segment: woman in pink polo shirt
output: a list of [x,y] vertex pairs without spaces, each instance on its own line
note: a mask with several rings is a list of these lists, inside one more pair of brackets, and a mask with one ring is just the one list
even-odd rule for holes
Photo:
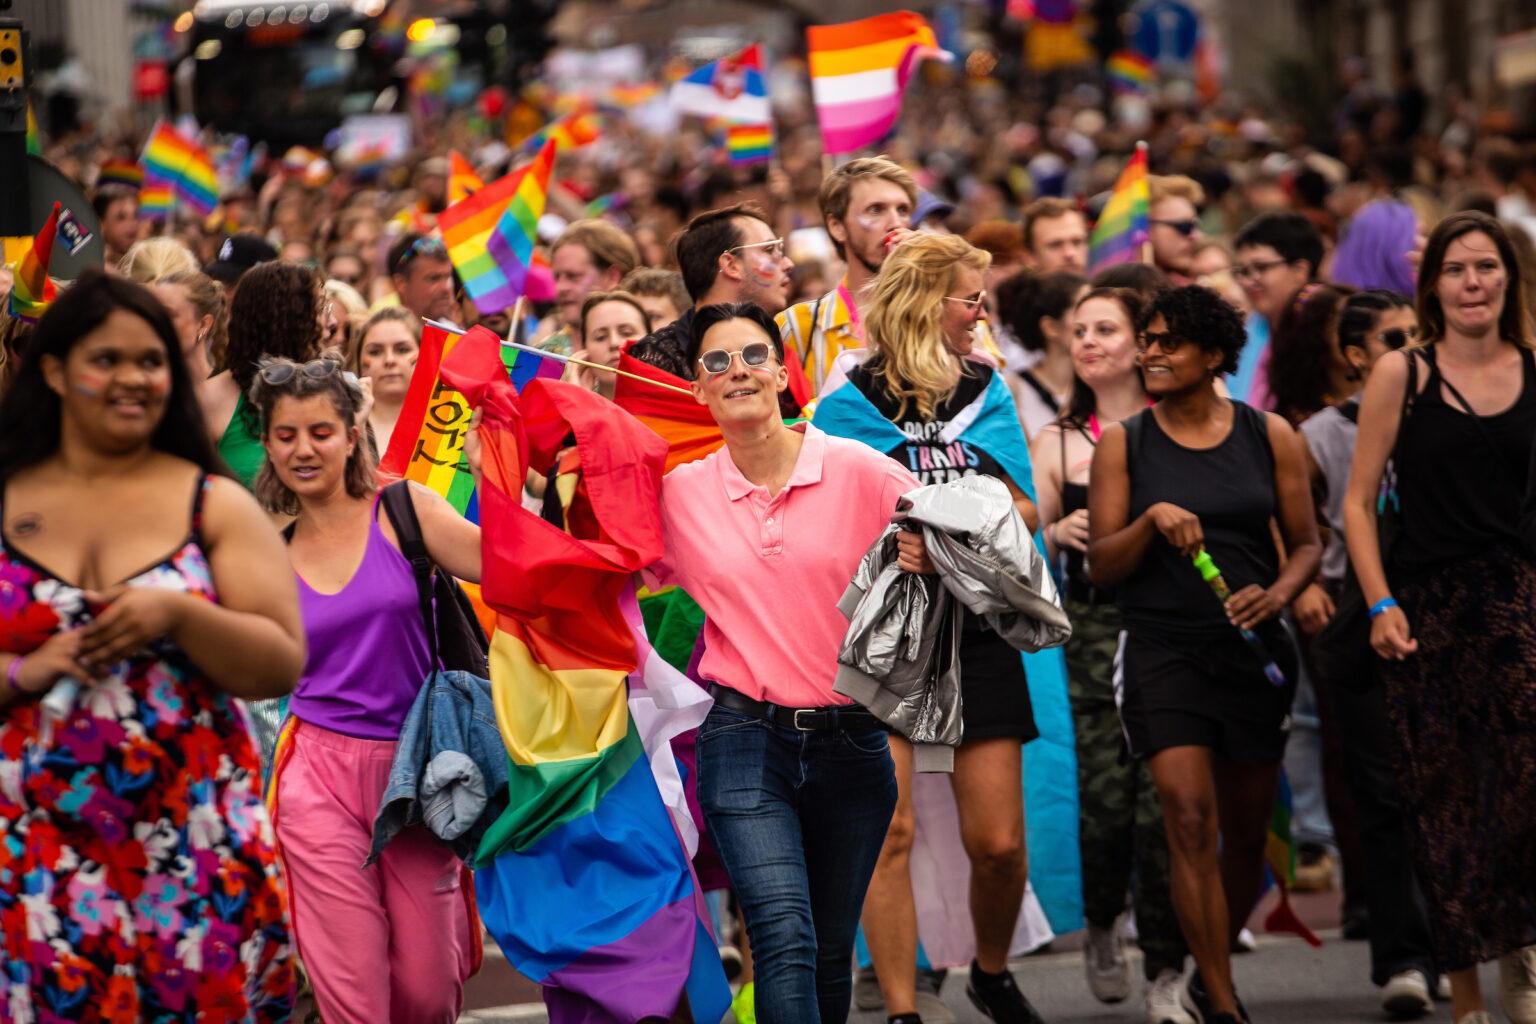
[[[862,902],[895,806],[896,784],[885,731],[873,716],[833,691],[837,654],[847,623],[835,606],[867,548],[886,526],[899,496],[919,485],[897,462],[857,442],[830,437],[810,424],[784,425],[777,400],[788,384],[780,338],[772,319],[753,303],[706,306],[695,315],[688,358],[697,371],[691,390],[719,424],[727,446],[702,460],[677,467],[664,480],[661,507],[668,555],[653,569],[660,582],[683,586],[707,613],[701,671],[716,702],[698,736],[698,793],[707,823],[741,903],[755,961],[759,1024],[841,1024],[850,1005],[852,948]],[[900,566],[910,571],[931,571],[920,535],[902,534]]]

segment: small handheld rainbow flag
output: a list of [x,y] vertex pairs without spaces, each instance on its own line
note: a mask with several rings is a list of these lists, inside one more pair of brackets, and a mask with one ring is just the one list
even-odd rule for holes
[[774,154],[774,133],[772,124],[730,126],[726,130],[726,148],[730,163],[734,165],[744,165],[772,161]]
[[458,202],[466,198],[484,188],[484,183],[467,159],[456,150],[451,150],[449,154],[450,171],[448,181],[448,200],[450,204]]
[[169,125],[162,121],[156,123],[145,145],[139,161],[144,170],[145,187],[141,197],[141,213],[152,218],[167,216],[179,200],[200,218],[214,211],[218,201],[218,179],[206,150],[199,144],[181,135]]
[[524,291],[533,257],[533,246],[538,219],[542,214],[558,143],[549,139],[531,164],[511,173],[446,209],[438,220],[452,262],[477,308],[486,315],[508,309]]
[[904,88],[918,61],[930,57],[948,62],[953,57],[939,46],[933,31],[921,15],[908,11],[897,11],[849,23],[807,27],[809,68],[824,150],[829,154],[849,153],[879,141],[892,131],[899,116]]
[[1146,91],[1156,80],[1155,67],[1151,59],[1140,53],[1129,50],[1121,50],[1109,57],[1105,65],[1106,74],[1114,91],[1118,93],[1137,93]]
[[1134,153],[1123,170],[1094,228],[1090,243],[1090,275],[1109,265],[1138,260],[1140,249],[1150,238],[1146,143],[1138,142]]
[[38,320],[56,296],[56,286],[49,278],[47,272],[55,237],[57,236],[60,204],[55,202],[49,217],[35,238],[32,245],[18,263],[14,273],[14,280],[9,299],[9,311],[12,317],[29,322]]
[[590,103],[583,102],[574,110],[552,121],[525,141],[520,148],[525,154],[540,151],[547,141],[554,141],[560,148],[571,149],[579,148],[595,141],[601,137],[601,123]]
[[219,196],[219,181],[213,164],[206,150],[198,143],[188,142],[188,158],[176,183],[176,195],[179,202],[185,204],[198,218],[207,217],[217,207]]

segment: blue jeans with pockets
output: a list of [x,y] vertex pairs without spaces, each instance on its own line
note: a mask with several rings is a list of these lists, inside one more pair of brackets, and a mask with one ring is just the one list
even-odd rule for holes
[[885,731],[878,729],[812,732],[790,729],[716,705],[700,729],[697,742],[698,797],[712,837],[741,904],[754,959],[758,1024],[843,1024],[850,1008],[852,948],[865,894],[894,811],[897,789]]

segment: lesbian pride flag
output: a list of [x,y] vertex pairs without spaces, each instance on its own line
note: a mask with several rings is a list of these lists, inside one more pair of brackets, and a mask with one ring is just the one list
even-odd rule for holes
[[1138,142],[1135,151],[1122,172],[1094,227],[1090,242],[1090,276],[1105,266],[1138,260],[1141,248],[1150,238],[1146,143]]
[[[666,444],[613,404],[575,385],[535,380],[518,396],[504,372],[494,336],[476,331],[466,335],[441,368],[444,381],[484,412],[482,497],[483,597],[496,614],[490,668],[498,725],[509,755],[509,808],[489,829],[476,856],[476,888],[483,921],[516,970],[543,985],[551,1024],[601,1024],[671,1017],[686,993],[695,1021],[719,1021],[731,999],[689,859],[696,837],[668,743],[671,736],[701,723],[710,701],[648,648],[634,597],[633,574],[664,553],[658,503]],[[556,481],[563,521],[558,525],[524,509],[520,498],[527,470],[546,473],[574,435],[576,452],[563,455]]]
[[892,131],[900,113],[903,90],[917,62],[928,57],[950,62],[951,55],[939,47],[933,32],[921,15],[905,10],[843,24],[807,27],[809,69],[824,149],[829,154],[849,153],[880,141]]

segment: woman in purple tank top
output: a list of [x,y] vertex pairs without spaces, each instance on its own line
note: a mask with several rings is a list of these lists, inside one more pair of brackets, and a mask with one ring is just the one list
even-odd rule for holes
[[[472,969],[478,938],[471,887],[462,886],[463,865],[420,824],[406,829],[366,869],[373,820],[385,790],[400,728],[432,667],[413,571],[386,516],[381,519],[373,467],[355,426],[363,391],[329,354],[313,361],[264,360],[249,397],[260,413],[267,459],[254,487],[257,495],[270,510],[296,516],[288,551],[297,579],[308,649],[304,671],[290,701],[290,721],[278,743],[268,797],[289,887],[295,935],[327,1024],[454,1021],[462,1008],[462,986]],[[431,491],[413,486],[411,495],[429,554],[442,571],[477,582],[481,571],[480,530]],[[478,443],[474,443],[471,464],[478,479]]]

